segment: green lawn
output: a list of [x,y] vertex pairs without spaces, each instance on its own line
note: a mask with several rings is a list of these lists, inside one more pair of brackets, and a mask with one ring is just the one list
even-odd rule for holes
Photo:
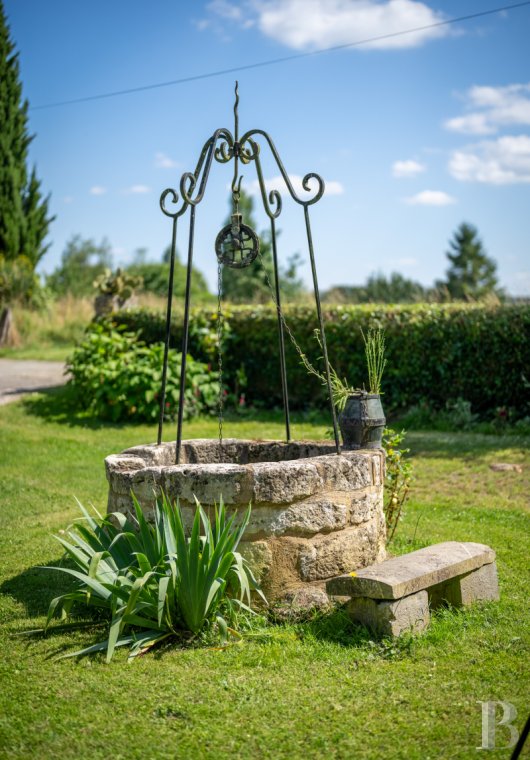
[[0,349],[0,358],[23,360],[60,361],[66,361],[72,354],[75,347],[74,344],[58,345],[35,344],[27,346]]
[[[296,626],[270,626],[261,634],[225,651],[199,649],[159,651],[128,664],[123,651],[107,666],[101,658],[55,661],[52,654],[96,641],[96,630],[31,639],[12,636],[16,632],[42,626],[49,601],[65,583],[64,578],[36,567],[58,562],[62,552],[52,536],[77,516],[74,497],[104,509],[107,491],[102,458],[125,447],[156,438],[156,425],[109,427],[95,424],[85,417],[70,419],[62,407],[61,390],[0,408],[0,593],[0,757],[19,758],[271,758],[472,758],[481,742],[481,713],[478,701],[506,700],[518,709],[516,724],[521,729],[529,704],[528,669],[528,556],[530,472],[530,439],[442,433],[409,433],[417,481],[392,550],[399,553],[443,540],[470,540],[488,543],[497,551],[502,601],[437,614],[428,632],[417,638],[403,637],[398,643],[371,641],[368,634],[348,623],[340,613]],[[226,422],[225,436],[282,437],[281,415]],[[294,417],[295,437],[322,437],[328,424]],[[204,420],[186,425],[186,437],[217,436],[216,420]],[[488,464],[501,461],[523,464],[523,473],[490,471]],[[501,747],[509,733],[501,728],[496,736]],[[498,749],[493,757],[509,757],[509,750]]]

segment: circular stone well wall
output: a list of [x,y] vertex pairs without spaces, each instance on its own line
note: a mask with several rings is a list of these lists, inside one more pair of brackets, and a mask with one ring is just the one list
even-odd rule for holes
[[327,578],[364,567],[385,558],[385,523],[382,506],[384,471],[384,453],[379,450],[346,451],[337,456],[332,442],[295,441],[288,442],[225,439],[221,447],[217,441],[196,439],[182,442],[181,464],[174,465],[175,443],[166,443],[132,447],[105,460],[109,488],[108,511],[132,512],[131,489],[135,494],[147,517],[152,514],[155,498],[163,489],[171,500],[178,498],[186,523],[190,526],[195,510],[195,496],[205,509],[217,502],[222,494],[226,507],[244,512],[251,501],[252,513],[240,549],[253,568],[269,601],[281,598],[286,591],[308,584],[322,585]]

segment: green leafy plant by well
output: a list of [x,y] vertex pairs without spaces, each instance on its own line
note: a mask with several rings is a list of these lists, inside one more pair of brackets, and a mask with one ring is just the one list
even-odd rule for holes
[[403,444],[406,434],[404,430],[399,432],[390,428],[385,428],[382,442],[386,457],[386,469],[384,499],[383,506],[387,532],[387,543],[391,541],[395,534],[398,525],[403,515],[403,507],[409,495],[413,474],[413,467],[406,455],[410,452],[410,448],[404,448]]
[[[107,639],[65,656],[73,657],[105,651],[107,661],[111,660],[117,647],[130,646],[130,658],[142,653],[164,640],[192,638],[215,626],[222,644],[230,634],[237,635],[234,626],[241,611],[251,613],[251,591],[257,592],[265,600],[248,565],[237,549],[250,517],[250,504],[240,523],[236,521],[236,514],[229,518],[221,498],[212,521],[197,501],[190,537],[186,537],[183,517],[178,502],[171,504],[165,494],[156,501],[153,523],[147,521],[137,500],[133,495],[135,516],[131,519],[120,513],[95,519],[81,506],[83,520],[57,538],[76,568],[61,566],[53,568],[72,576],[76,581],[76,588],[51,601],[46,626],[47,630],[55,615],[66,621],[73,608],[91,607],[106,611],[110,617]],[[80,626],[75,620],[70,627]]]
[[[385,355],[385,338],[384,331],[378,328],[370,327],[366,335],[360,328],[364,343],[366,367],[368,378],[368,394],[380,394],[382,377],[387,361]],[[329,363],[331,392],[334,403],[339,411],[343,411],[349,396],[353,394],[366,393],[365,385],[362,389],[350,385],[346,379],[341,378],[333,366]],[[327,379],[323,372],[319,371],[309,360],[298,344],[291,331],[288,327],[288,333],[303,365],[309,373],[317,377],[323,385],[327,387]],[[323,346],[320,331],[317,329],[313,332],[321,350]]]
[[[69,385],[72,390],[76,404],[99,418],[115,422],[128,420],[149,421],[157,418],[159,411],[159,396],[161,385],[164,347],[162,343],[147,345],[139,339],[137,334],[115,329],[107,321],[91,323],[82,343],[75,349],[67,364],[71,377]],[[209,370],[207,365],[187,356],[184,416],[189,418],[215,409],[218,397],[218,378]],[[179,393],[181,353],[169,350],[165,416],[171,420],[176,416]]]

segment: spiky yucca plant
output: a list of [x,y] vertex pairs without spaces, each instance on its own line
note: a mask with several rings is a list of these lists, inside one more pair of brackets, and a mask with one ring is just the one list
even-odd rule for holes
[[54,567],[76,578],[77,588],[54,599],[50,604],[46,629],[55,615],[67,619],[73,606],[85,605],[107,610],[111,617],[108,636],[104,641],[65,656],[78,656],[105,650],[108,662],[118,646],[131,646],[130,658],[140,654],[161,641],[187,632],[196,635],[209,626],[217,624],[221,640],[225,642],[239,610],[251,611],[251,591],[255,591],[265,600],[249,567],[237,549],[250,516],[250,504],[240,524],[235,523],[235,515],[229,518],[221,498],[212,521],[197,501],[190,538],[186,538],[182,514],[178,503],[171,504],[165,494],[156,503],[153,523],[147,522],[137,499],[133,496],[135,519],[129,520],[120,513],[95,519],[80,505],[84,519],[57,538],[77,568]]

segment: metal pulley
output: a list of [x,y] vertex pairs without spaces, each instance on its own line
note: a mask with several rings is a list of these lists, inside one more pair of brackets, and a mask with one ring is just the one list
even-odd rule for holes
[[215,249],[217,257],[219,263],[234,269],[240,269],[249,266],[257,257],[259,250],[259,239],[255,232],[249,226],[242,223],[242,213],[234,212],[231,218],[231,224],[225,226],[218,234],[215,243]]

